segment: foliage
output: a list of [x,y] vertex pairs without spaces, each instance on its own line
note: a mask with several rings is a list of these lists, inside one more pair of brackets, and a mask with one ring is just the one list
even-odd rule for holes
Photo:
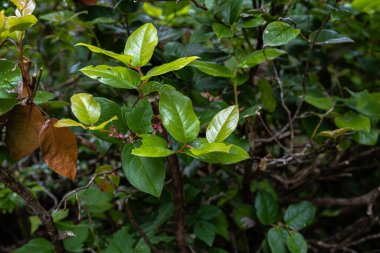
[[[271,1],[252,0],[109,1],[105,0],[56,1],[13,0],[0,2],[0,205],[1,242],[0,251],[11,252],[57,251],[80,252],[212,252],[262,252],[285,253],[339,251],[364,252],[379,248],[377,237],[379,230],[378,182],[380,178],[378,157],[380,108],[379,75],[376,67],[379,62],[379,15],[378,1],[349,0]],[[51,216],[44,219],[32,198],[25,198],[28,188]],[[18,181],[4,180],[10,176]]]

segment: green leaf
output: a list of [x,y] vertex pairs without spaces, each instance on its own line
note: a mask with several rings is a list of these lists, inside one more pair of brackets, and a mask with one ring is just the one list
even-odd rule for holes
[[35,95],[34,100],[33,100],[35,104],[42,104],[47,102],[55,98],[56,97],[54,93],[49,92],[45,91],[37,91]]
[[199,120],[193,110],[192,101],[181,93],[175,90],[168,89],[163,91],[160,95],[159,107],[161,119],[163,124],[173,138],[182,143],[186,143],[192,141],[198,136],[200,128],[200,124]]
[[26,30],[38,22],[38,19],[33,15],[25,15],[27,16],[18,17],[14,16],[8,17],[7,21],[8,21],[7,27],[11,33],[15,31],[24,31]]
[[243,5],[243,0],[224,0],[216,9],[216,13],[220,15],[222,20],[226,23],[231,25],[232,24],[236,22],[236,21],[239,17],[241,11],[242,3]]
[[107,120],[96,126],[91,126],[87,128],[90,130],[103,130],[107,125],[113,121],[119,120],[118,119],[118,117],[117,116],[113,116],[113,117],[108,120]]
[[217,39],[232,37],[233,35],[233,33],[230,28],[222,24],[218,23],[214,23],[212,26],[213,30],[217,36],[219,38]]
[[187,154],[196,158],[202,161],[207,162],[213,164],[231,164],[239,162],[250,158],[249,154],[245,150],[238,146],[233,144],[217,143],[209,143],[205,142],[207,143],[202,144],[198,147],[190,149]]
[[288,248],[291,253],[307,253],[308,249],[307,243],[303,236],[299,233],[293,231],[289,233],[289,237],[287,239],[287,244]]
[[370,132],[371,127],[371,123],[369,118],[360,114],[356,113],[352,111],[348,111],[350,112],[347,112],[343,115],[335,117],[334,120],[335,125],[340,128],[346,128],[350,129],[354,131],[359,131]]
[[136,188],[141,191],[148,193],[156,197],[160,196],[163,188],[165,177],[166,169],[164,163],[164,158],[139,157],[131,154],[133,148],[134,148],[133,144],[128,143],[124,146],[122,154],[122,165],[124,173],[129,182]]
[[239,117],[239,109],[237,105],[231,106],[221,111],[215,115],[209,124],[207,128],[206,135],[207,140],[211,143],[214,142],[220,142],[226,139],[236,128],[238,123]]
[[153,54],[155,48],[158,42],[158,37],[156,28],[150,23],[147,23],[140,27],[136,30],[129,36],[124,49],[124,54],[133,56],[133,59],[131,65],[135,67],[140,67],[146,65],[150,60]]
[[293,28],[290,24],[283,22],[279,21],[275,21],[268,24],[263,33],[263,42],[265,46],[279,46],[288,44],[291,40],[295,39],[300,33],[300,29],[297,29]]
[[305,97],[305,101],[315,107],[324,110],[328,110],[332,108],[334,104],[334,102],[332,98],[326,97],[316,97],[316,96],[311,94],[307,94]]
[[200,57],[194,56],[189,56],[191,57],[186,57],[180,58],[174,61],[155,67],[151,69],[147,72],[146,76],[142,77],[141,80],[146,80],[154,76],[158,76],[169,72],[181,69],[186,66],[191,62],[199,58]]
[[22,80],[21,72],[19,68],[15,63],[16,62],[5,60],[0,60],[0,99],[16,99],[17,95],[17,90],[18,84],[23,81]]
[[69,210],[67,209],[65,210],[59,210],[52,212],[52,216],[54,223],[58,222],[65,219],[68,215],[69,214]]
[[259,220],[263,225],[267,225],[274,224],[279,220],[279,206],[277,202],[274,199],[272,194],[268,192],[264,191],[259,191],[256,196],[255,203],[256,213]]
[[288,233],[286,229],[282,227],[276,227],[270,229],[267,234],[267,240],[272,253],[288,253],[287,244]]
[[316,208],[313,204],[307,201],[306,201],[290,205],[285,212],[284,216],[284,220],[287,225],[292,229],[297,230],[304,228],[310,225],[313,221],[315,217],[317,209]]
[[91,94],[83,93],[80,93],[73,95],[70,100],[71,100],[71,107],[72,111],[77,118],[83,123],[86,125],[91,125],[97,122],[99,119],[101,111],[101,107],[100,105],[94,98]]
[[211,247],[214,241],[216,234],[216,230],[215,226],[211,223],[207,221],[201,220],[199,220],[195,223],[194,228],[194,232],[196,236],[198,239],[203,241],[208,245]]
[[142,145],[138,148],[133,149],[132,152],[133,155],[141,156],[146,157],[165,157],[171,155],[175,153],[175,151],[168,149],[168,144],[165,140],[158,136],[145,134],[139,135],[142,139]]
[[372,126],[370,132],[367,133],[365,132],[360,131],[356,133],[353,135],[353,139],[358,143],[363,145],[367,145],[372,146],[376,145],[379,136],[379,132],[375,126]]
[[78,122],[71,119],[65,118],[58,120],[54,125],[54,127],[69,127],[73,126],[82,127],[84,129],[88,128],[84,125]]
[[245,28],[254,28],[265,24],[266,21],[265,20],[263,17],[259,16],[260,17],[256,17],[244,22],[243,21],[242,27]]
[[380,0],[370,0],[372,1],[364,0],[354,0],[352,4],[352,7],[358,11],[361,12],[366,12],[370,14],[374,14],[376,12],[380,11]]
[[145,13],[152,17],[159,18],[162,16],[163,10],[162,8],[155,6],[146,2],[143,6],[143,9]]
[[27,243],[21,247],[13,251],[15,253],[29,253],[33,252],[46,253],[51,253],[55,252],[54,249],[54,245],[49,241],[43,238],[38,238],[30,240],[28,243]]
[[16,15],[19,16],[23,16],[27,15],[32,14],[36,6],[35,1],[36,0],[11,0],[13,4],[17,7]]
[[236,204],[233,210],[233,219],[235,222],[239,227],[239,228],[246,229],[252,228],[254,225],[254,209],[252,205],[250,204],[238,204],[236,207]]
[[263,107],[270,112],[274,112],[275,108],[276,110],[277,103],[272,87],[267,80],[260,80],[257,84],[261,94],[261,100],[263,104]]
[[228,222],[225,214],[224,213],[220,213],[217,217],[214,218],[213,223],[215,226],[216,233],[220,235],[226,239],[227,241],[228,239]]
[[279,49],[271,48],[265,48],[267,49],[258,50],[254,52],[247,55],[243,55],[239,61],[239,65],[237,66],[244,68],[251,68],[256,66],[269,60],[273,60],[287,52]]
[[337,32],[333,30],[327,29],[321,29],[323,30],[318,30],[311,33],[309,37],[309,41],[310,43],[314,42],[316,46],[317,45],[340,44],[341,43],[354,43],[354,41],[350,38],[346,36],[342,35]]
[[196,60],[192,62],[188,65],[194,67],[200,71],[206,74],[217,77],[233,77],[233,72],[228,68],[222,65],[217,64],[213,62],[207,62]]
[[102,83],[116,88],[131,89],[135,89],[141,84],[140,75],[136,71],[123,67],[113,67],[105,65],[100,65],[96,66],[88,66],[79,70],[84,74],[93,79],[95,79]]
[[98,53],[103,54],[122,62],[123,63],[128,66],[129,65],[131,64],[133,57],[133,56],[125,54],[118,54],[111,51],[105,50],[98,47],[83,43],[78,43],[74,46],[82,46],[86,47],[91,51],[95,53]]
[[131,112],[126,113],[127,124],[130,130],[131,130],[135,133],[141,134],[148,133],[152,132],[153,130],[151,121],[153,116],[153,111],[151,105],[148,100],[147,98],[142,98],[144,99],[139,100]]
[[18,104],[18,100],[16,99],[0,99],[0,116],[6,113],[11,110],[14,106]]

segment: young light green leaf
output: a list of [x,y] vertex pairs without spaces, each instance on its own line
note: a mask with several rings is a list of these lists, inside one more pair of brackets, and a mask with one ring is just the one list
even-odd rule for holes
[[268,192],[264,191],[259,191],[256,197],[255,201],[255,205],[257,216],[262,225],[268,225],[275,224],[279,219],[279,206],[277,202],[274,199],[272,194]]
[[201,219],[197,221],[194,226],[194,233],[198,239],[202,240],[203,241],[208,245],[211,247],[214,241],[216,234],[216,230],[215,226],[211,223],[207,221]]
[[86,125],[92,125],[98,121],[100,116],[101,111],[101,107],[100,105],[94,98],[91,94],[83,93],[80,93],[73,95],[70,100],[71,100],[71,107],[72,111],[77,118],[83,123]]
[[217,39],[232,37],[233,35],[233,33],[230,28],[220,23],[214,23],[212,26],[213,30],[217,36],[219,38]]
[[297,232],[291,231],[287,239],[287,244],[288,248],[291,253],[307,253],[308,249],[307,243],[303,236],[299,233]]
[[176,60],[169,63],[164,64],[153,68],[147,72],[146,76],[142,77],[141,80],[146,80],[154,76],[158,76],[169,72],[181,69],[187,65],[191,62],[199,58],[200,57],[194,56],[189,56],[191,57],[186,57],[180,58]]
[[73,127],[71,126],[78,127],[82,127],[84,129],[88,128],[84,125],[78,122],[71,119],[65,118],[62,119],[58,120],[54,125],[54,127]]
[[214,116],[207,128],[206,135],[207,140],[211,143],[214,142],[220,142],[226,139],[236,128],[238,123],[239,117],[239,110],[238,106],[234,105],[236,106],[231,106],[225,109],[224,109]]
[[135,187],[139,190],[150,194],[154,196],[159,197],[161,194],[163,188],[166,171],[163,158],[157,158],[143,157],[132,155],[131,152],[135,145],[129,143],[124,146],[122,154],[122,165],[124,173],[129,182]]
[[34,9],[35,9],[36,5],[34,0],[11,0],[12,3],[17,7],[16,16],[25,16],[33,13]]
[[269,24],[268,24],[263,33],[263,42],[265,46],[279,46],[288,44],[291,40],[295,39],[300,33],[300,29],[296,29],[291,26],[290,24],[284,22],[278,21],[276,21]]
[[128,39],[125,46],[124,54],[133,56],[133,59],[131,65],[135,67],[140,67],[146,65],[150,60],[153,54],[155,48],[158,42],[158,37],[156,28],[150,23],[147,23],[140,27],[131,34]]
[[116,88],[131,89],[135,89],[141,84],[140,75],[136,71],[123,67],[113,67],[105,65],[92,66],[92,65],[81,69],[80,71],[84,74],[93,79],[95,79],[102,83]]
[[233,144],[217,143],[207,143],[207,142],[196,148],[191,148],[187,153],[187,154],[200,160],[206,162],[213,164],[231,164],[239,162],[250,158],[249,154],[245,150],[238,146]]
[[237,66],[244,68],[251,68],[256,66],[269,60],[273,60],[280,56],[287,53],[286,52],[286,51],[278,49],[272,48],[266,48],[264,49],[258,50],[252,53],[247,55],[243,55],[239,61],[239,65]]
[[139,100],[131,112],[126,113],[126,121],[129,128],[131,130],[135,133],[141,134],[153,132],[152,123],[153,112],[152,107],[147,98],[142,98],[144,99]]
[[323,131],[318,133],[318,136],[326,137],[335,139],[343,135],[349,131],[351,130],[348,128],[337,128],[339,129]]
[[198,135],[200,130],[200,124],[199,120],[193,110],[192,101],[181,93],[175,90],[168,89],[163,91],[160,95],[159,108],[162,121],[163,124],[173,138],[182,143],[186,143],[191,141],[195,139]]
[[307,94],[305,97],[305,101],[309,104],[310,104],[317,108],[324,110],[328,110],[332,108],[334,104],[334,102],[332,98],[319,96],[318,97],[312,94]]
[[8,17],[7,22],[8,20],[7,27],[11,33],[15,31],[24,31],[26,30],[38,22],[38,19],[33,15],[25,15],[27,16],[18,17],[14,16]]
[[213,62],[208,62],[196,60],[192,62],[188,65],[194,67],[200,71],[209,75],[217,77],[233,77],[233,71],[232,71],[228,68],[222,65],[217,64]]
[[113,121],[118,120],[118,117],[117,116],[113,116],[112,118],[96,126],[91,126],[87,128],[90,130],[101,130],[105,128],[109,123]]
[[317,209],[316,208],[313,204],[307,201],[306,201],[290,205],[285,212],[284,216],[284,220],[288,226],[292,229],[297,230],[304,228],[310,225],[313,221],[315,217]]
[[323,30],[318,30],[311,33],[309,37],[309,43],[315,43],[315,45],[327,45],[331,44],[350,43],[354,43],[354,41],[350,38],[346,36],[342,35],[337,32],[333,30],[327,29],[321,29]]
[[139,136],[142,138],[142,142],[143,144],[138,148],[133,149],[132,152],[133,155],[141,156],[146,157],[165,157],[175,153],[175,151],[168,149],[168,145],[166,141],[160,137],[153,135],[143,134]]
[[95,53],[98,53],[103,54],[122,62],[123,63],[128,66],[132,62],[133,56],[126,54],[121,54],[115,53],[111,51],[105,50],[98,47],[94,46],[84,43],[78,43],[74,46],[82,46],[86,47],[91,51]]
[[287,240],[289,235],[286,229],[282,227],[276,227],[270,229],[267,234],[267,238],[269,246],[271,250],[271,252],[280,253],[288,253],[287,244]]
[[359,131],[370,132],[371,127],[371,123],[369,118],[361,114],[356,113],[352,111],[348,111],[350,112],[347,112],[343,115],[335,117],[334,120],[335,125],[340,128],[346,128],[350,129],[354,131]]
[[264,109],[268,110],[270,112],[274,112],[274,109],[275,111],[277,105],[277,101],[274,94],[272,87],[267,80],[259,80],[257,85],[260,91],[261,96],[260,96]]

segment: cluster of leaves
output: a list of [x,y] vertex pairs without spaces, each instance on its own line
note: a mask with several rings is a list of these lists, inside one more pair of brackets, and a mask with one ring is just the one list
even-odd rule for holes
[[[27,0],[12,0],[0,14],[0,42],[4,59],[0,59],[0,166],[18,169],[17,177],[34,192],[45,205],[53,207],[52,218],[58,230],[65,233],[64,246],[68,252],[157,252],[183,252],[187,250],[216,253],[261,251],[276,253],[321,252],[330,246],[335,250],[368,250],[379,245],[375,241],[365,245],[349,241],[371,231],[361,227],[353,237],[344,237],[357,216],[362,217],[366,212],[349,209],[349,222],[339,219],[346,209],[325,206],[322,197],[350,197],[361,194],[378,185],[379,175],[375,172],[365,175],[352,168],[345,168],[351,163],[360,167],[361,157],[378,151],[380,94],[378,90],[378,73],[374,67],[379,61],[378,47],[379,1],[328,1],[194,0],[141,2],[132,0],[106,1],[91,0],[52,2]],[[41,238],[42,226],[36,215],[20,221],[25,224],[19,238],[33,238],[16,252],[53,252],[52,242]],[[12,216],[22,203],[9,189],[0,186],[0,211]],[[375,197],[368,202],[370,227],[375,232],[378,213]],[[369,157],[367,169],[378,168],[377,157]],[[362,180],[344,180],[343,176],[354,173]],[[69,182],[47,170],[46,165],[54,171],[74,181]],[[33,73],[33,67],[45,67],[39,74]],[[323,180],[335,180],[336,184],[324,185]],[[42,153],[42,160],[35,152],[39,147]],[[318,214],[314,202],[322,205]],[[338,225],[331,229],[331,223],[336,221]],[[178,231],[186,235],[181,240]]]

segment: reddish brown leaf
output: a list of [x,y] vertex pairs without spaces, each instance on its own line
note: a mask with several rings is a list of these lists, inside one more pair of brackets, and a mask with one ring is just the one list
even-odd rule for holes
[[35,105],[17,105],[10,111],[8,120],[6,124],[6,131],[5,142],[12,158],[16,160],[20,159],[30,154],[34,151],[39,147],[39,133],[42,126],[45,120],[43,116],[39,110]]
[[40,140],[40,146],[43,156],[45,163],[55,172],[72,180],[74,180],[76,175],[76,169],[78,154],[78,149],[76,137],[72,131],[67,127],[56,128],[54,125],[57,121],[57,119],[53,118],[46,121],[43,125],[41,129],[39,138]]

